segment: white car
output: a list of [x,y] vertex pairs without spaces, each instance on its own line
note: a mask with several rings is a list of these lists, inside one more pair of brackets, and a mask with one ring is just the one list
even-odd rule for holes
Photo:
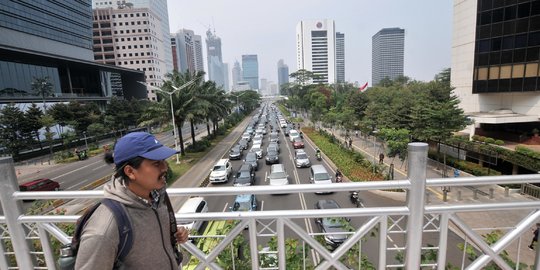
[[288,176],[284,168],[283,164],[275,164],[271,166],[271,171],[267,178],[268,178],[269,182],[269,184],[273,186],[280,185],[288,185],[289,181]]
[[232,166],[228,159],[220,159],[214,166],[210,174],[209,179],[211,183],[219,183],[228,182],[229,179],[232,174]]
[[300,135],[298,131],[293,129],[292,128],[289,132],[289,136],[290,142],[294,142],[295,137],[296,138],[300,138]]
[[258,159],[261,159],[263,155],[263,151],[261,145],[259,144],[253,144],[253,145],[250,151],[256,153]]
[[251,141],[251,134],[247,132],[245,132],[242,136],[241,138],[247,140],[248,142]]
[[253,144],[255,144],[253,145],[258,144],[262,145],[263,139],[262,135],[258,136],[260,135],[256,135],[253,139]]
[[[192,197],[185,202],[177,213],[181,216],[184,214],[199,213],[203,213],[208,212],[208,206],[206,202],[203,197]],[[180,219],[178,225],[182,226],[190,231],[194,231],[198,232],[203,222],[202,220],[190,221],[184,221]]]

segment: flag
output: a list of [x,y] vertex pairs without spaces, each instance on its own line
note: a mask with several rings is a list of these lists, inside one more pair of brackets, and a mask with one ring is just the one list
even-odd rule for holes
[[359,88],[359,90],[360,92],[364,91],[367,87],[368,86],[368,82],[367,81],[364,85]]

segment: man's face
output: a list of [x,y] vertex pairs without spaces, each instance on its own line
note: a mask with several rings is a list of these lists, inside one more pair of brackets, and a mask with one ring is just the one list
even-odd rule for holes
[[168,163],[164,160],[151,160],[145,159],[141,164],[139,168],[133,170],[133,174],[134,178],[130,184],[138,185],[142,189],[149,192],[155,189],[159,189],[163,188],[166,184],[166,174],[168,167]]

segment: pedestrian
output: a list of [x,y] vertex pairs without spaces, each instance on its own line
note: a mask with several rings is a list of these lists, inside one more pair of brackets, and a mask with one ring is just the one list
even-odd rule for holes
[[384,158],[385,157],[383,153],[380,153],[379,158],[379,164],[383,164]]
[[536,224],[536,228],[533,232],[533,237],[531,242],[529,246],[528,245],[529,249],[534,250],[534,248],[538,241],[539,236],[540,224],[540,223],[538,223]]
[[[166,192],[166,179],[168,168],[166,159],[177,153],[174,149],[164,146],[151,134],[144,132],[132,132],[119,139],[115,146],[113,154],[105,155],[106,162],[115,164],[115,174],[112,179],[104,188],[105,198],[120,202],[129,218],[131,224],[134,243],[122,262],[125,269],[169,269],[174,270],[179,268],[181,254],[177,253],[176,244],[186,242],[188,238],[188,231],[183,227],[175,227],[170,219],[171,212],[166,204],[170,204]],[[118,226],[110,209],[102,204],[93,213],[85,224],[81,236],[75,265],[75,269],[113,269],[118,245],[120,240]]]
[[356,129],[355,134],[355,136],[358,137],[358,131]]
[[349,148],[352,149],[352,137],[349,137]]

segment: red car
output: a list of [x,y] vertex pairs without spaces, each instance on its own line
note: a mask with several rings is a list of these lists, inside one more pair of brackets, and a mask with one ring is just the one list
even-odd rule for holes
[[295,138],[293,142],[293,148],[295,149],[304,148],[304,143],[302,139],[298,137],[299,138]]

